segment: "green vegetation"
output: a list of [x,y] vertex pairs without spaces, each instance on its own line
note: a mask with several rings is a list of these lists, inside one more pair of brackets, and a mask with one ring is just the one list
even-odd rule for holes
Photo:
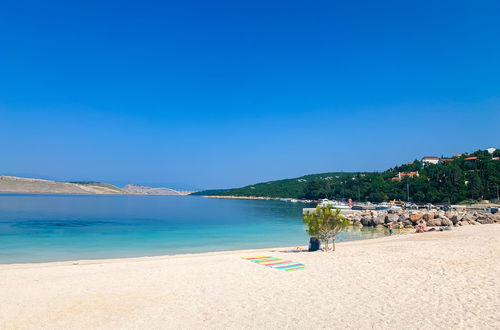
[[[449,203],[456,203],[467,200],[496,199],[500,183],[500,161],[491,159],[500,156],[500,151],[496,150],[492,155],[485,151],[477,151],[471,154],[458,157],[449,162],[434,165],[430,164],[424,166],[419,160],[380,172],[338,172],[308,175],[302,177],[261,183],[236,189],[231,189],[219,192],[202,192],[198,194],[209,195],[253,196],[309,199],[316,199],[325,198],[334,199],[349,198],[360,201],[380,202],[395,199],[407,200],[407,191],[409,191],[409,199],[414,202]],[[420,176],[411,178],[405,177],[400,181],[392,180],[400,172],[412,172],[417,170]],[[477,160],[465,160],[469,157],[477,157]]]
[[213,190],[207,190],[195,192],[190,194],[191,195],[205,196],[208,195],[225,195],[225,191],[226,193],[227,189],[215,189]]
[[324,207],[320,207],[319,205],[313,213],[308,212],[304,215],[303,220],[306,225],[306,230],[309,236],[318,238],[325,244],[325,251],[329,251],[329,240],[332,239],[332,250],[335,251],[335,242],[336,234],[349,225],[349,221],[340,213],[340,209],[333,210],[331,205]]

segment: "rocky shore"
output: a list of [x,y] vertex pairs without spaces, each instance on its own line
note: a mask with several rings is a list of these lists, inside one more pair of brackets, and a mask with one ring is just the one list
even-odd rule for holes
[[392,225],[394,229],[415,228],[420,220],[424,220],[428,227],[451,226],[461,226],[487,224],[500,223],[500,213],[493,214],[485,211],[454,211],[432,210],[427,211],[417,210],[385,210],[381,211],[369,210],[357,211],[344,215],[349,220],[351,225],[360,227],[369,226],[380,228],[388,227]]

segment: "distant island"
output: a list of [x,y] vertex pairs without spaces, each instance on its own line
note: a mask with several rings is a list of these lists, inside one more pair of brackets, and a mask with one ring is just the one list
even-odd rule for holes
[[500,150],[493,148],[480,150],[470,153],[457,154],[446,157],[427,156],[382,172],[336,172],[306,175],[301,177],[260,183],[234,189],[201,191],[194,194],[215,197],[227,196],[232,198],[243,197],[291,198],[316,200],[321,198],[338,199],[344,199],[351,198],[358,201],[382,202],[395,199],[406,200],[419,203],[464,203],[482,200],[498,200],[500,181]]
[[86,181],[65,182],[30,178],[26,178],[11,176],[0,176],[0,193],[21,193],[54,194],[118,194],[141,195],[166,195],[185,196],[194,192],[192,191],[180,191],[168,188],[157,188],[130,184],[125,186],[124,188],[120,188],[114,185],[100,182]]

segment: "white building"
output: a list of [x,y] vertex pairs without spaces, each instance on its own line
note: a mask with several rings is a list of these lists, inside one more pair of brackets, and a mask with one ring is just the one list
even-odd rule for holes
[[439,157],[423,157],[421,160],[421,161],[424,165],[431,164],[438,164],[440,160]]
[[493,154],[496,150],[496,148],[492,148],[494,147],[486,149],[487,150],[489,154]]

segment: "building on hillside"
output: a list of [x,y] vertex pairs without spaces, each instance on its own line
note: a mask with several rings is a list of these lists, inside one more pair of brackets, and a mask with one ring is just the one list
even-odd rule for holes
[[455,160],[452,158],[441,158],[440,161],[441,163],[452,162]]
[[467,161],[475,161],[479,158],[475,156],[471,156],[473,157],[468,157],[464,159]]
[[458,158],[462,156],[462,154],[455,154],[451,156],[454,158]]
[[431,164],[438,164],[439,162],[439,157],[427,156],[428,157],[423,157],[422,160],[421,160],[424,165]]
[[492,160],[496,160],[496,161],[500,160],[500,157],[493,157]]
[[485,149],[487,150],[489,154],[493,154],[497,149],[492,147],[492,148]]
[[400,181],[405,177],[413,178],[415,177],[419,177],[419,175],[418,171],[414,172],[399,172],[396,176],[391,179],[394,181]]

